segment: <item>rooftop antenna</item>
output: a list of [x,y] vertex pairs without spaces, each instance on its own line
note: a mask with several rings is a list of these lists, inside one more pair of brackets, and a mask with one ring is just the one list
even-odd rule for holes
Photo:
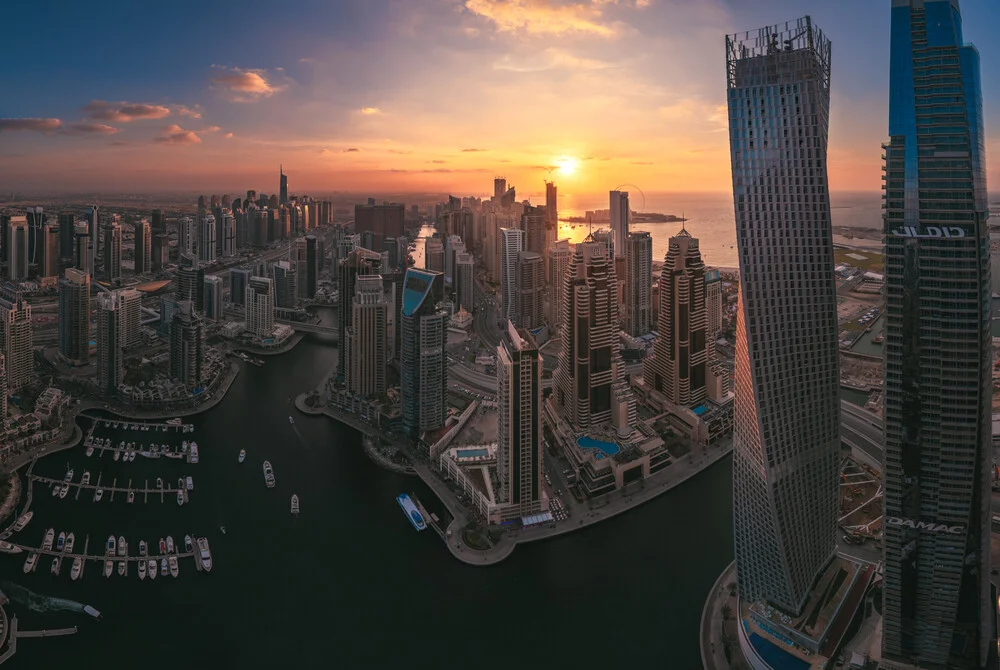
[[685,224],[686,220],[685,212],[682,209],[682,229],[681,233],[686,232]]

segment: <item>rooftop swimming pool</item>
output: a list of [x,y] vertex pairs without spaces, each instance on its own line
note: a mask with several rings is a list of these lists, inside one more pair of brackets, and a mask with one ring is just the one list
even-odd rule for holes
[[487,457],[489,454],[488,450],[484,448],[477,449],[460,449],[456,451],[457,458],[480,458]]
[[578,438],[577,443],[580,448],[596,450],[598,459],[616,455],[620,450],[619,446],[613,442],[601,441],[585,436]]

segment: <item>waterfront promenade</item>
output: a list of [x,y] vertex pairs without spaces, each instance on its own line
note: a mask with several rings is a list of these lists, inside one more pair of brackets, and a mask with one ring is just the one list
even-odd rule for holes
[[322,393],[314,391],[298,395],[295,402],[298,409],[306,414],[327,416],[357,430],[366,436],[395,446],[411,460],[415,472],[443,503],[453,518],[445,533],[445,541],[453,556],[467,564],[481,566],[496,564],[508,557],[518,544],[547,539],[578,530],[611,518],[649,501],[683,483],[695,475],[722,460],[731,452],[731,441],[712,447],[701,455],[676,460],[666,469],[647,479],[594,501],[596,507],[588,508],[586,504],[573,506],[573,515],[563,523],[547,524],[505,533],[498,542],[486,550],[478,550],[471,547],[464,541],[463,532],[472,518],[469,512],[446,483],[430,466],[415,453],[409,441],[391,435],[362,421],[355,416],[326,406],[315,406],[316,402],[323,402]]
[[[702,662],[704,670],[728,670],[732,668],[747,667],[743,654],[738,642],[738,599],[735,594],[735,588],[729,587],[736,584],[737,574],[734,560],[722,573],[716,581],[706,600],[701,617],[699,638]],[[726,650],[728,645],[731,660],[727,659]]]

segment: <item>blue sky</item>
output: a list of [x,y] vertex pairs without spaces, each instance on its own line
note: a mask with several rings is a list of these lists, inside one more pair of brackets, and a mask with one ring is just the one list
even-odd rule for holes
[[[889,0],[288,0],[139,2],[39,0],[3,3],[5,67],[0,72],[0,119],[16,120],[0,124],[0,180],[16,188],[74,189],[243,188],[256,179],[273,179],[274,166],[281,161],[300,187],[315,190],[367,189],[485,191],[494,172],[537,185],[555,165],[573,166],[559,177],[569,188],[602,190],[608,183],[636,182],[651,190],[725,191],[730,187],[725,120],[724,34],[810,15],[833,42],[833,97],[830,156],[833,189],[879,190],[880,142],[885,139],[888,71]],[[1000,58],[986,28],[1000,25],[1000,4],[994,0],[962,0],[966,39],[976,43],[982,55],[991,185],[998,191],[1000,160],[1000,107]]]

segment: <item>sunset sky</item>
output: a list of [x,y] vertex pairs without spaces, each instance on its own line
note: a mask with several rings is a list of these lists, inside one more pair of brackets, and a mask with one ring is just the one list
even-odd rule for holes
[[[270,193],[282,162],[294,192],[435,190],[484,194],[497,173],[527,191],[536,191],[550,173],[563,190],[597,193],[627,182],[649,191],[727,191],[731,188],[726,126],[724,35],[810,14],[833,43],[833,99],[830,153],[831,189],[877,191],[880,187],[880,143],[886,138],[889,0],[177,0],[172,2],[40,0],[4,4],[4,65],[0,73],[0,191],[157,190],[237,191],[255,187]],[[966,39],[978,45],[983,63],[990,187],[1000,191],[1000,57],[995,38],[1000,12],[997,0],[962,0]]]

